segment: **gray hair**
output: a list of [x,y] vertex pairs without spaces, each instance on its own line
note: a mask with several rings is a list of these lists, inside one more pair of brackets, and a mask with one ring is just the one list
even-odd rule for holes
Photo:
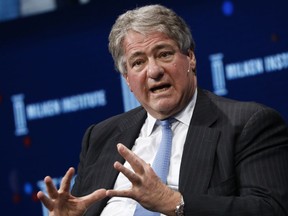
[[112,55],[116,69],[117,69],[123,74],[127,72],[126,67],[126,60],[124,55],[123,42],[127,33],[131,30],[145,35],[150,33],[157,32],[161,32],[165,34],[177,43],[181,52],[186,53],[190,50],[194,51],[195,45],[191,32],[188,26],[182,18],[180,17],[172,10],[160,5],[150,5],[138,8],[133,10],[129,10],[123,14],[118,17],[115,23],[112,27],[109,37],[109,50]]

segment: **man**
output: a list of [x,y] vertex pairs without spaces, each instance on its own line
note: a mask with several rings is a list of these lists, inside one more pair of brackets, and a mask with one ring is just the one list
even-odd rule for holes
[[[109,38],[109,49],[112,54],[115,64],[126,80],[129,87],[142,106],[90,127],[85,133],[76,180],[71,195],[68,188],[75,169],[70,168],[64,177],[59,190],[55,188],[50,177],[45,178],[49,198],[39,191],[38,197],[50,211],[50,215],[60,216],[101,215],[134,215],[135,209],[141,206],[149,210],[167,215],[245,215],[288,215],[288,130],[283,120],[273,109],[254,103],[240,102],[219,97],[207,91],[197,88],[196,69],[196,61],[194,53],[194,43],[189,29],[183,20],[171,10],[159,5],[150,5],[126,12],[118,18],[111,31]],[[172,128],[173,132],[172,147],[167,181],[162,182],[152,166],[161,137],[161,130],[156,122],[173,117]]]

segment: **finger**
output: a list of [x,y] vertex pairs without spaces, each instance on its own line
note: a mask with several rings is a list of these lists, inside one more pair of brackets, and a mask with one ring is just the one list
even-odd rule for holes
[[42,202],[45,207],[50,211],[52,211],[54,207],[53,202],[53,201],[46,196],[42,191],[39,191],[37,194],[38,199]]
[[106,197],[106,190],[104,189],[99,189],[88,195],[81,198],[85,201],[84,202],[87,210],[87,208],[88,208],[94,203],[101,200],[102,199]]
[[58,192],[53,182],[53,181],[50,176],[48,176],[44,178],[44,181],[46,185],[46,189],[48,194],[50,198],[55,199],[58,197]]
[[141,182],[141,180],[139,176],[129,169],[124,166],[120,163],[119,162],[115,162],[114,164],[114,168],[118,171],[120,172],[127,177],[132,184],[140,184]]
[[62,179],[61,184],[59,190],[59,191],[63,192],[61,191],[68,192],[70,189],[71,181],[75,172],[75,169],[72,167],[68,169],[68,170]]
[[131,166],[133,170],[137,173],[142,174],[144,173],[144,169],[143,166],[147,163],[144,161],[130,150],[125,146],[122,144],[118,144],[117,147],[119,153]]
[[110,197],[126,197],[134,199],[134,198],[133,194],[131,190],[107,190],[106,193],[107,196]]

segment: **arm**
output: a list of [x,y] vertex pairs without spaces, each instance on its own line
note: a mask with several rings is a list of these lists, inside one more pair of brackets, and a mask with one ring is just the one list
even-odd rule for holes
[[[287,127],[279,115],[270,109],[262,108],[252,115],[244,124],[244,126],[237,140],[233,144],[235,148],[234,153],[234,166],[235,174],[232,180],[235,192],[231,194],[224,194],[213,192],[213,188],[209,188],[207,194],[187,194],[185,190],[183,193],[185,204],[185,211],[186,215],[217,215],[221,216],[230,215],[268,215],[277,215],[281,216],[288,215],[288,145],[288,136]],[[219,185],[219,187],[229,187],[228,184],[224,185]]]

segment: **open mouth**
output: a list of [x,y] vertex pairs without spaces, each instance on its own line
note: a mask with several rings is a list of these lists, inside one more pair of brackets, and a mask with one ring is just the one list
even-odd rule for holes
[[160,93],[165,91],[171,87],[171,85],[169,84],[164,84],[166,85],[162,85],[151,88],[151,92],[156,93]]

